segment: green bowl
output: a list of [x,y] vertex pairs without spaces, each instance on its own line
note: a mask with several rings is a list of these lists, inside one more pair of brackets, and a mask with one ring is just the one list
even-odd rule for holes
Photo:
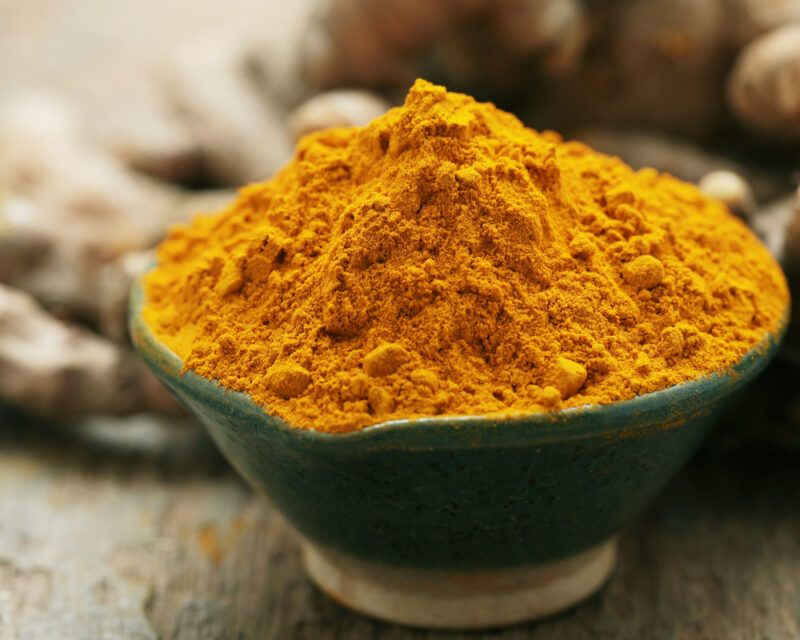
[[553,613],[587,597],[604,583],[615,563],[615,535],[644,508],[696,450],[727,401],[746,387],[775,355],[780,338],[769,336],[729,370],[611,405],[593,405],[522,417],[461,416],[391,421],[341,436],[294,428],[259,407],[245,394],[231,391],[192,372],[182,373],[183,362],[156,338],[142,318],[143,294],[139,284],[132,294],[131,329],[134,345],[151,369],[202,422],[232,465],[257,489],[262,490],[302,536],[308,573],[323,590],[351,607],[385,619],[421,626],[474,628],[514,623]]

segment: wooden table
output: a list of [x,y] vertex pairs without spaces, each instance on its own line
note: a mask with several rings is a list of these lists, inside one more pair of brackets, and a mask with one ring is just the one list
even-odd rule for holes
[[443,634],[399,628],[360,617],[327,600],[304,577],[294,537],[275,512],[236,477],[200,430],[192,425],[164,428],[147,418],[121,423],[99,421],[76,427],[58,429],[18,415],[0,414],[0,639],[81,639],[312,639],[393,640],[433,638],[676,640],[714,639],[739,640],[800,638],[800,458],[745,450],[731,454],[709,447],[669,486],[658,501],[623,537],[620,565],[610,584],[598,596],[569,612],[538,624],[483,634]]

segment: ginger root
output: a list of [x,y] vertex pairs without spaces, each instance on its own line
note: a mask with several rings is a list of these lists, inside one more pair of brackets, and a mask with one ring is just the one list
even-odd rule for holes
[[205,173],[212,183],[221,186],[240,186],[247,182],[263,180],[279,169],[291,156],[291,147],[284,121],[284,115],[273,102],[260,95],[257,83],[248,73],[248,49],[243,43],[223,37],[206,36],[201,42],[188,44],[176,52],[173,58],[162,70],[164,91],[176,114],[186,126],[199,149]]
[[131,350],[119,347],[84,329],[67,325],[49,315],[28,295],[0,285],[0,399],[41,415],[62,419],[84,415],[124,415],[146,411],[162,413],[180,413],[180,407]]
[[622,0],[618,2],[588,3],[591,32],[582,64],[575,73],[550,86],[544,115],[546,126],[561,129],[581,123],[586,125],[600,123],[659,129],[685,135],[705,135],[717,125],[724,110],[723,88],[727,56],[723,42],[725,11],[720,0]]
[[180,198],[177,190],[132,173],[114,158],[86,142],[68,111],[55,101],[40,97],[26,97],[0,106],[0,282],[29,292],[48,308],[60,314],[96,322],[98,305],[95,279],[100,266],[127,251],[149,247],[161,234]]
[[298,107],[291,115],[289,121],[289,128],[294,140],[314,131],[336,126],[363,126],[389,109],[390,104],[377,94],[368,91],[356,90],[335,90],[316,95]]
[[791,277],[800,274],[800,188],[798,188],[793,197],[789,198],[784,201],[784,205],[788,207],[789,213],[787,214],[788,220],[786,227],[786,235],[783,246],[783,262],[784,266]]
[[213,209],[232,194],[189,194],[131,172],[117,159],[87,140],[69,110],[57,101],[40,95],[11,99],[0,105],[0,400],[58,419],[93,414],[121,415],[149,411],[176,413],[178,406],[134,354],[127,342],[127,301],[132,279],[148,266],[151,259],[147,251],[171,223],[189,216],[186,210]]
[[746,45],[757,37],[767,32],[793,22],[800,21],[800,0],[723,0],[726,13],[724,37],[730,46],[737,49]]
[[796,23],[775,30],[755,40],[742,51],[728,80],[728,97],[732,110],[742,122],[755,130],[764,134],[782,139],[800,140],[800,23]]
[[[86,140],[68,110],[60,102],[41,96],[28,96],[0,105],[0,282],[28,292],[51,312],[102,328],[108,317],[116,317],[115,326],[123,325],[129,280],[118,284],[114,293],[105,283],[107,267],[128,253],[150,249],[172,223],[183,220],[198,210],[214,210],[231,192],[198,192],[187,194],[176,188],[133,173],[118,160]],[[109,330],[110,335],[120,335],[120,329]]]
[[[416,76],[447,78],[449,82],[506,90],[520,86],[519,78],[533,67],[549,77],[573,71],[579,59],[588,33],[584,5],[578,0],[433,0],[422,5],[401,0],[327,0],[313,16],[302,44],[303,74],[313,86],[323,89],[346,86],[392,89],[408,86]],[[487,55],[486,46],[491,46],[491,55]]]
[[752,189],[747,180],[737,173],[729,170],[716,170],[710,172],[701,178],[698,184],[699,188],[709,195],[721,201],[734,213],[740,217],[747,218],[752,214],[755,208],[755,200]]
[[787,245],[788,230],[793,227],[793,221],[797,214],[798,206],[798,195],[794,194],[779,198],[758,209],[751,218],[750,224],[753,229],[774,256],[785,265],[787,250],[791,245],[793,251],[800,247],[800,243]]

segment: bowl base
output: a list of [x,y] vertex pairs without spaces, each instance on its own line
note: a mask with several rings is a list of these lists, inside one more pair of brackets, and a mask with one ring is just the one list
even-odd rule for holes
[[493,571],[459,571],[407,569],[368,563],[304,542],[303,548],[306,571],[317,586],[334,600],[361,613],[387,621],[417,627],[464,629],[474,629],[512,625],[541,618],[568,608],[593,594],[604,584],[615,566],[617,553],[617,538],[612,538],[599,545],[567,558],[532,567]]

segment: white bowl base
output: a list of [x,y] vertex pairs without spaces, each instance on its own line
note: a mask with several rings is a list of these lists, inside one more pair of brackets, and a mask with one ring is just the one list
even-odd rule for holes
[[616,564],[617,538],[612,538],[597,546],[570,557],[538,566],[495,571],[475,571],[467,572],[407,569],[367,563],[305,542],[303,546],[306,571],[320,589],[338,602],[361,613],[391,622],[418,627],[462,629],[476,629],[511,625],[538,619],[566,609],[595,593],[607,580]]

